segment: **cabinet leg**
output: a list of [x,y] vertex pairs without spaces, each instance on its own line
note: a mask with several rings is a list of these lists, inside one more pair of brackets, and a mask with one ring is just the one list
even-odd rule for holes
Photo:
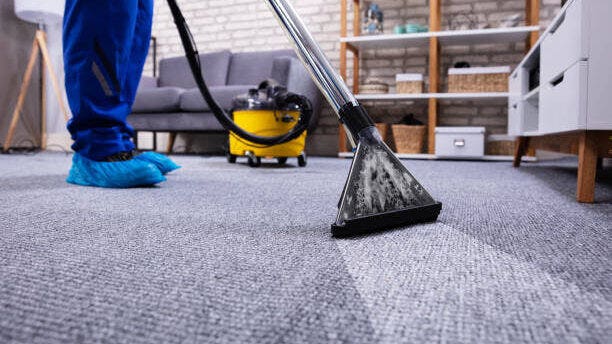
[[597,149],[594,134],[586,131],[581,134],[579,141],[579,162],[578,171],[577,194],[577,201],[584,203],[593,203],[594,201],[595,182],[597,162]]
[[525,154],[529,145],[529,137],[521,137],[523,136],[516,138],[515,145],[515,153],[514,157],[513,166],[516,168],[520,167],[521,162],[522,158]]

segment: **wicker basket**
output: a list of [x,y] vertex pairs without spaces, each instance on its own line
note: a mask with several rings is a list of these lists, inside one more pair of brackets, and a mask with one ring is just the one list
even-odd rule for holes
[[426,125],[415,125],[393,124],[391,126],[394,144],[397,153],[410,154],[418,154],[422,152],[424,139],[426,130]]
[[414,94],[415,93],[423,93],[423,78],[422,74],[397,74],[396,77],[396,85],[397,93],[401,93],[403,94],[410,93]]
[[453,68],[449,69],[448,82],[448,93],[454,93],[483,92],[508,92],[508,77],[510,73],[510,67],[505,66],[503,67],[488,67],[466,68]]
[[386,123],[375,123],[376,127],[380,134],[384,142],[387,142],[389,137],[389,125]]
[[359,93],[362,94],[387,94],[389,91],[389,85],[384,83],[369,83],[367,84],[363,84],[359,86]]
[[489,135],[486,146],[486,155],[503,155],[505,156],[510,155],[514,155],[515,141],[510,137],[503,135]]

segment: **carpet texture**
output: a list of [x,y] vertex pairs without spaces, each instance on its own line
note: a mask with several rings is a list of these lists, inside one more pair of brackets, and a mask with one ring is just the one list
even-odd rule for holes
[[330,226],[336,216],[336,204],[349,167],[350,160],[311,158],[307,168],[250,168],[243,164],[230,165],[221,158],[175,157],[184,168],[168,176],[168,181],[157,187],[123,190],[80,187],[65,183],[71,155],[46,153],[32,156],[0,155],[0,343],[528,343],[609,343],[612,333],[612,171],[599,171],[595,205],[575,203],[576,160],[529,164],[514,170],[509,163],[434,161],[405,161],[415,176],[444,207],[438,222],[340,241],[330,237]]

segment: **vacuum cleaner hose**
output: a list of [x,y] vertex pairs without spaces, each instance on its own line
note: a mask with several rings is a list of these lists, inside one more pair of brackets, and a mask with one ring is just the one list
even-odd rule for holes
[[202,68],[201,63],[196,45],[190,30],[176,0],[166,0],[169,6],[180,36],[181,41],[191,70],[199,90],[214,115],[224,128],[232,132],[241,138],[260,145],[275,145],[285,143],[298,138],[308,127],[313,110],[310,101],[306,97],[296,94],[290,92],[277,94],[275,97],[278,103],[293,104],[297,105],[300,109],[301,115],[297,123],[288,133],[277,136],[260,136],[246,131],[237,125],[227,113],[216,101],[211,94],[202,74]]

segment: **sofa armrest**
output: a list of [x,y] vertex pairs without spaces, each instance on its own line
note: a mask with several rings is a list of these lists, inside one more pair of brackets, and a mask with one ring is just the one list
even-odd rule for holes
[[[288,91],[305,96],[311,101],[313,108],[313,113],[308,130],[312,133],[316,128],[321,108],[323,97],[320,91],[308,72],[298,58],[292,57],[280,57],[275,59],[272,77],[282,84],[286,85]],[[285,75],[284,79],[282,76],[283,72]]]

